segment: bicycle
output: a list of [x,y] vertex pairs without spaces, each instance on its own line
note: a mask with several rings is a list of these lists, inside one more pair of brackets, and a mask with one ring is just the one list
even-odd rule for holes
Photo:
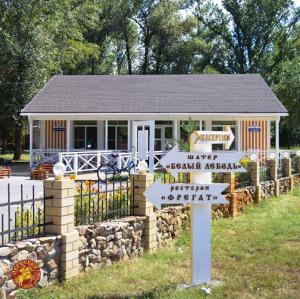
[[124,167],[118,168],[118,160],[119,154],[115,154],[113,153],[111,154],[111,158],[108,162],[101,164],[97,170],[97,176],[99,181],[103,183],[107,183],[113,180],[115,176],[119,174],[120,176],[123,172],[127,172],[129,177],[131,173],[136,172],[136,165],[134,161],[135,151],[131,154],[131,158],[128,162]]

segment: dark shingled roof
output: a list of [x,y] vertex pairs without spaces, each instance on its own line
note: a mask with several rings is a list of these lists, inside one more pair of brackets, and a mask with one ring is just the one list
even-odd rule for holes
[[251,113],[287,113],[287,111],[259,74],[230,75],[210,74],[208,75],[128,75],[120,76],[98,75],[62,75],[53,77],[23,110],[22,113],[150,113]]

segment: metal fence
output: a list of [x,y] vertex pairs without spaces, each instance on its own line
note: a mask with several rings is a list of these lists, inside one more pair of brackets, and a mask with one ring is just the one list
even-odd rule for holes
[[270,168],[266,162],[267,161],[262,161],[258,162],[260,163],[260,182],[269,181],[271,178]]
[[235,173],[235,178],[237,182],[236,187],[237,188],[241,188],[245,187],[250,186],[250,172],[248,168],[247,171],[248,172]]
[[103,184],[101,181],[89,180],[76,180],[75,211],[75,225],[84,225],[116,219],[132,215],[134,210],[132,191],[132,183],[130,177],[118,175],[120,176],[113,176],[109,182]]
[[296,153],[292,153],[290,154],[291,162],[291,166],[292,174],[296,174],[298,172],[297,169],[297,157]]
[[24,195],[23,184],[20,185],[20,200],[16,201],[11,201],[12,192],[19,191],[15,189],[11,190],[11,186],[8,182],[7,189],[7,202],[3,203],[0,203],[1,229],[0,234],[0,247],[8,243],[31,238],[43,236],[45,232],[45,226],[51,224],[49,221],[47,224],[45,217],[45,209],[46,207],[45,203],[47,199],[51,199],[53,197],[45,197],[43,193],[37,196],[35,190],[35,186],[32,186],[32,198],[28,199],[24,199]]
[[154,178],[154,182],[155,181],[161,177],[162,183],[189,183],[190,181],[190,174],[188,173],[178,173],[177,177],[172,176],[171,174],[165,171],[161,171],[159,172],[155,172]]

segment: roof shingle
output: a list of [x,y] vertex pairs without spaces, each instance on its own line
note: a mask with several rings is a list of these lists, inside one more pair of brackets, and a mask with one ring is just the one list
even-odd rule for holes
[[123,113],[218,113],[224,114],[229,113],[287,113],[287,111],[259,74],[230,75],[212,74],[210,75],[131,75],[118,76],[100,75],[62,75],[53,77],[22,111],[22,113]]

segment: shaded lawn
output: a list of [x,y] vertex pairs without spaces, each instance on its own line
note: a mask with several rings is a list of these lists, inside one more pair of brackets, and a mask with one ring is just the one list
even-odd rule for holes
[[[213,279],[223,280],[224,286],[213,288],[211,298],[299,298],[300,290],[300,190],[298,189],[287,195],[267,200],[254,207],[248,207],[243,215],[234,220],[230,219],[219,220],[213,223],[212,253]],[[167,248],[162,249],[153,255],[146,255],[137,260],[119,263],[105,269],[95,269],[84,275],[60,285],[55,285],[42,289],[36,289],[21,294],[20,298],[206,298],[200,292],[198,287],[182,290],[178,289],[176,285],[189,282],[190,267],[189,262],[189,234],[185,232]]]
[[25,152],[21,155],[21,159],[17,160],[13,160],[11,159],[13,159],[13,153],[9,153],[2,155],[0,155],[0,159],[1,158],[8,160],[11,160],[14,162],[14,163],[23,162],[29,162],[29,152]]

